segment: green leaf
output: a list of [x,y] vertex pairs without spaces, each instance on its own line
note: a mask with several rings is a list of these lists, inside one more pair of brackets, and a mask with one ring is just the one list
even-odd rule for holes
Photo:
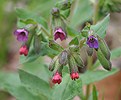
[[21,69],[19,69],[19,73],[20,79],[24,86],[28,88],[27,89],[32,91],[34,94],[39,95],[40,94],[49,98],[50,98],[51,94],[51,89],[49,85],[50,84],[36,76]]
[[[21,66],[24,66],[22,68],[23,70],[33,74],[37,76],[41,79],[47,82],[48,83],[49,78],[50,80],[51,73],[48,68],[48,66],[46,66],[48,63],[49,62],[45,62],[43,58],[44,57],[41,57],[36,60],[32,62],[25,63]],[[44,64],[46,63],[46,65]],[[44,76],[44,77],[43,78],[43,76]]]
[[79,32],[68,26],[66,28],[67,33],[71,36],[74,37],[78,35],[79,33]]
[[95,86],[93,84],[93,100],[98,100],[98,96],[97,91]]
[[91,28],[94,32],[102,38],[104,38],[106,34],[106,30],[108,26],[110,19],[110,14],[108,14],[103,20],[99,22],[95,25],[92,25]]
[[27,24],[37,24],[33,19],[29,19],[25,20],[20,19],[20,22]]
[[[121,56],[121,47],[120,47],[113,49],[111,52],[111,60],[115,59]],[[98,59],[94,65],[93,64],[92,70],[95,69],[100,66],[100,63]]]
[[32,92],[27,90],[21,83],[19,77],[18,73],[12,72],[13,73],[9,72],[2,72],[1,70],[0,75],[0,89],[4,91],[7,91],[8,92],[18,100],[47,100],[47,98],[41,95],[36,95],[32,94]]
[[[46,29],[48,28],[48,25],[44,18],[40,16],[39,17],[34,13],[28,11],[24,9],[18,9],[17,7],[16,12],[17,14],[19,18],[20,18],[24,20],[24,19],[27,20],[31,19],[32,20],[28,22],[33,22],[31,24],[34,22],[35,23],[36,22],[41,25]],[[33,19],[34,21],[32,21]],[[25,23],[25,22],[24,21],[24,23]]]
[[111,59],[113,59],[117,58],[121,56],[121,47],[120,47],[113,49],[111,52]]
[[70,42],[69,45],[79,45],[79,42],[78,37],[73,38]]
[[83,85],[85,85],[98,81],[103,79],[116,73],[117,71],[118,73],[118,69],[112,69],[112,70],[108,72],[106,71],[100,70],[92,71],[88,71],[83,74],[80,75],[82,82]]

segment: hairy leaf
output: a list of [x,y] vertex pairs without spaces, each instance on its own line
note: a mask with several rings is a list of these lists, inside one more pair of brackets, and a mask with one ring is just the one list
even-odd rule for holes
[[96,24],[97,25],[92,25],[91,28],[94,32],[102,38],[104,38],[106,35],[106,30],[108,26],[110,18],[110,15],[107,15],[104,19]]

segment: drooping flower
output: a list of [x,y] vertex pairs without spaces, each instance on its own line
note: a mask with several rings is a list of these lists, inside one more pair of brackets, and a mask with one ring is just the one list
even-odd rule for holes
[[72,80],[78,79],[79,77],[79,76],[78,72],[72,72],[70,76]]
[[62,79],[61,75],[57,72],[56,72],[53,77],[52,80],[52,81],[55,85],[56,83],[60,84],[62,80]]
[[28,54],[28,47],[25,45],[23,45],[19,50],[19,54],[22,55],[27,56]]
[[91,48],[93,48],[98,49],[99,43],[98,45],[98,40],[95,36],[91,35],[90,35],[87,40],[86,44]]
[[17,36],[17,40],[21,42],[26,42],[28,40],[28,36],[29,32],[25,29],[21,28],[23,29],[17,29],[14,33],[15,36]]
[[63,30],[63,29],[59,27],[60,28],[57,28],[54,32],[54,40],[57,40],[59,37],[61,41],[62,41],[66,39],[66,34]]

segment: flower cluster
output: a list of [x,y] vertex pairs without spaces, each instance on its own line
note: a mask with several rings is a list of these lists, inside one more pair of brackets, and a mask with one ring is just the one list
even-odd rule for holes
[[54,74],[53,75],[52,81],[55,85],[56,83],[60,84],[62,80],[62,70],[64,66],[68,65],[70,72],[70,76],[72,80],[75,80],[79,78],[78,67],[79,66],[80,67],[84,67],[85,66],[79,54],[75,53],[72,55],[72,52],[69,50],[66,50],[62,51],[62,52],[59,56],[54,58],[51,62],[49,68],[49,70],[53,71]]
[[[81,35],[79,34],[71,40],[67,48],[64,48],[58,44],[56,40],[60,39],[62,41],[67,39],[67,33],[65,19],[69,16],[71,3],[67,0],[68,1],[64,2],[62,6],[56,6],[56,7],[52,9],[52,24],[51,22],[52,28],[52,34],[48,32],[44,26],[44,28],[39,24],[35,25],[38,26],[31,31],[30,30],[25,28],[17,29],[14,33],[14,34],[17,38],[18,41],[23,43],[19,50],[20,55],[22,55],[27,56],[28,54],[31,42],[30,40],[31,40],[35,41],[31,43],[33,43],[34,52],[36,52],[36,54],[40,54],[40,49],[42,48],[44,51],[45,49],[44,54],[42,50],[41,53],[42,51],[41,55],[47,55],[48,51],[54,49],[52,50],[57,51],[57,54],[51,55],[52,57],[53,58],[51,64],[50,62],[49,70],[53,71],[53,74],[52,81],[54,84],[58,83],[59,85],[62,81],[62,71],[63,67],[67,66],[69,70],[70,74],[70,78],[73,80],[75,80],[79,78],[79,73],[78,69],[81,68],[81,69],[86,68],[86,66],[81,56],[81,50],[85,45],[85,43],[87,48],[88,48],[87,52],[88,56],[92,56],[93,55],[93,51],[96,50],[97,56],[98,59],[104,68],[108,70],[111,70],[110,53],[110,51],[107,45],[104,40],[100,37],[94,32],[90,29],[91,24],[86,25],[82,31],[81,30]],[[60,11],[62,10],[66,10],[68,11],[68,15],[64,16],[63,17]],[[39,46],[43,43],[42,47]],[[31,32],[32,34],[32,35],[30,34]],[[49,47],[47,46],[48,44],[49,46]],[[50,56],[49,53],[48,56]],[[64,5],[66,4],[67,6]],[[49,36],[52,35],[54,36]],[[82,36],[81,38],[79,37]],[[47,36],[47,40],[46,38]]]
[[28,45],[27,47],[26,43],[28,40],[28,36],[29,34],[28,30],[27,30],[23,28],[21,29],[17,29],[14,33],[14,34],[17,38],[18,41],[23,42],[24,46],[23,44],[19,50],[20,55],[22,55],[27,56],[28,54]]

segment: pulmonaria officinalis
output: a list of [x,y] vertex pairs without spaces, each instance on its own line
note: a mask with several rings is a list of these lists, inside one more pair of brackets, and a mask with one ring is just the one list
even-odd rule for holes
[[60,74],[57,72],[56,72],[53,77],[52,80],[52,81],[55,85],[56,83],[60,84],[62,80],[61,74]]
[[98,39],[93,35],[90,35],[87,39],[87,40],[86,44],[91,48],[93,48],[98,49],[99,45],[98,43]]
[[66,35],[66,34],[62,28],[60,27],[58,28],[56,28],[54,32],[54,40],[57,40],[59,37],[61,41],[65,40],[67,36]]
[[21,42],[26,42],[28,40],[28,36],[29,32],[25,29],[23,28],[21,29],[17,29],[14,33],[15,36],[17,36],[17,40]]
[[28,47],[25,45],[21,46],[21,48],[19,50],[19,54],[22,55],[27,56],[28,54]]

